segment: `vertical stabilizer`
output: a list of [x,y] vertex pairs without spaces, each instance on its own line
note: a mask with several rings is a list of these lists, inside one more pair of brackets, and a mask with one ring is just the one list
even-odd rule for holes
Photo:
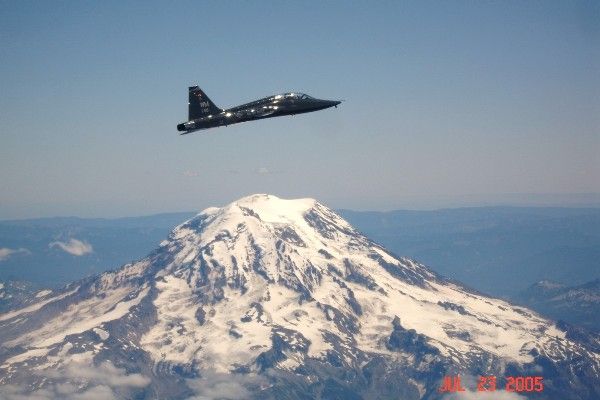
[[222,110],[215,105],[198,86],[189,87],[189,109],[188,120],[193,120],[222,112]]

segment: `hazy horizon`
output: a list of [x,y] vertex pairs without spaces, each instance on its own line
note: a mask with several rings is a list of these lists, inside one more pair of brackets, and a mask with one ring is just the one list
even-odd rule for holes
[[[415,196],[408,196],[396,206],[392,205],[379,207],[364,208],[353,206],[338,205],[315,198],[319,201],[336,210],[385,212],[392,211],[433,211],[437,210],[479,207],[506,207],[561,208],[600,208],[600,193],[556,194],[517,194],[513,193],[493,197],[482,195],[468,195],[452,197],[448,196],[433,197],[426,199]],[[36,208],[29,205],[25,208],[21,209],[15,207],[12,211],[12,216],[5,216],[0,213],[0,221],[21,220],[44,218],[100,218],[113,219],[133,217],[142,217],[160,214],[199,212],[208,207],[220,207],[239,199],[235,198],[219,203],[207,204],[197,208],[153,210],[147,212],[137,211],[132,208],[130,213],[99,212],[95,210],[78,214],[69,213],[66,209],[62,211],[58,208],[55,213],[32,213]],[[296,198],[315,197],[311,196],[297,196]],[[42,206],[48,212],[47,203]],[[293,198],[284,196],[276,195],[283,198]],[[350,204],[352,202],[340,202]]]

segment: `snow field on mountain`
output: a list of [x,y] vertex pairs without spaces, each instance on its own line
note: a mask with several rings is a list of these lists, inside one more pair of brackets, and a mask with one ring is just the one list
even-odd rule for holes
[[23,314],[33,313],[41,308],[45,305],[51,302],[57,301],[70,295],[76,292],[79,288],[74,288],[76,289],[61,294],[57,296],[38,302],[24,308],[10,312],[0,315],[0,321],[8,320],[14,318]]
[[33,349],[42,349],[62,341],[68,335],[84,332],[100,325],[105,322],[121,318],[148,293],[148,288],[142,288],[139,294],[132,299],[123,301],[126,297],[132,293],[132,288],[123,287],[111,291],[104,297],[93,297],[72,305],[57,318],[52,319],[40,329],[6,343],[7,346],[21,345]]

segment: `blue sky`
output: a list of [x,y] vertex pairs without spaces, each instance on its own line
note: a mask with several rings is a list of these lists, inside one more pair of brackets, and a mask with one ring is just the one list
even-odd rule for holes
[[[0,12],[0,219],[58,215],[117,216],[200,209],[229,202],[250,193],[266,192],[285,197],[314,197],[334,207],[361,209],[420,208],[504,203],[571,204],[599,198],[600,182],[600,4],[596,2],[336,2],[21,2],[1,1]],[[218,106],[226,107],[287,90],[303,91],[316,97],[347,100],[340,108],[305,115],[252,122],[180,137],[174,126],[187,118],[187,88],[198,83]]]

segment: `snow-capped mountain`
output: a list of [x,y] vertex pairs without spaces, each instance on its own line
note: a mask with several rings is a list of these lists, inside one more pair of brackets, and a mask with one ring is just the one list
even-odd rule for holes
[[397,257],[362,235],[334,212],[313,199],[286,200],[270,195],[252,195],[220,208],[209,208],[176,228],[150,256],[116,270],[68,286],[24,308],[0,315],[0,398],[34,393],[42,398],[101,394],[121,398],[210,398],[253,399],[429,399],[443,396],[437,390],[444,375],[545,376],[545,390],[535,398],[591,399],[600,397],[600,357],[598,337],[576,338],[528,309],[485,296],[439,276],[415,261]]

